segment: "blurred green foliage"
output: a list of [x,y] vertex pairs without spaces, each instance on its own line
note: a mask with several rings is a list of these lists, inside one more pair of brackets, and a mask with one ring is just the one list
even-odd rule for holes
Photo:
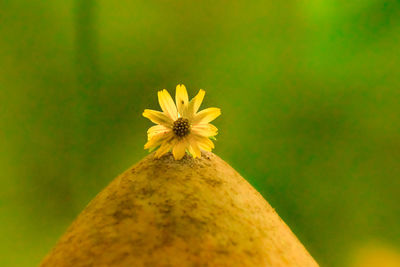
[[156,91],[165,88],[173,93],[177,83],[185,83],[192,97],[200,87],[206,90],[205,106],[219,106],[224,114],[214,123],[221,129],[215,152],[232,165],[262,193],[322,266],[342,266],[349,256],[348,251],[359,243],[374,238],[400,246],[400,181],[400,2],[379,0],[243,1],[56,1],[0,0],[0,266],[35,266],[54,244],[74,218],[96,194],[117,175],[146,155],[143,147],[150,122],[140,115],[145,108],[157,108]]

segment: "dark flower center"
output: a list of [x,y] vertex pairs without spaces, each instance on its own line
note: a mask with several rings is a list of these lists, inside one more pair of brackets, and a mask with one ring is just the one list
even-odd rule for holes
[[176,136],[177,135],[179,137],[183,137],[189,134],[190,130],[190,124],[188,119],[183,118],[179,118],[173,123],[173,127],[172,129]]

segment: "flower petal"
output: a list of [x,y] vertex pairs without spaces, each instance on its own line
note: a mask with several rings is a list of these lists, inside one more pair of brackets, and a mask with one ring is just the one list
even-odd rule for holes
[[148,109],[145,109],[142,115],[147,118],[153,122],[157,124],[160,124],[170,128],[172,127],[173,121],[170,117],[166,115],[162,112],[157,111]]
[[201,157],[201,152],[196,140],[193,136],[189,136],[189,151],[192,155],[194,158],[199,157]]
[[150,127],[147,132],[148,134],[148,140],[149,140],[154,136],[159,134],[162,133],[170,132],[171,130],[171,129],[166,127],[162,125],[157,125]]
[[164,89],[164,90],[158,92],[158,98],[161,109],[165,112],[163,113],[167,114],[174,122],[177,118],[177,109],[175,104],[172,98],[168,92],[168,91]]
[[209,122],[213,120],[218,117],[221,113],[220,109],[218,108],[207,108],[194,115],[194,117],[192,120],[192,124],[204,124]]
[[193,158],[196,158],[196,154],[191,145],[189,145],[188,148],[188,150],[191,156],[192,154]]
[[205,91],[201,89],[200,89],[198,93],[190,102],[187,109],[187,113],[186,116],[191,119],[192,118],[193,118],[195,114],[198,110],[203,100],[205,95]]
[[181,140],[177,141],[174,147],[173,148],[172,152],[175,160],[180,160],[185,154],[187,146],[189,145],[186,139],[187,138],[182,138]]
[[218,130],[214,125],[210,124],[196,124],[191,127],[191,131],[195,134],[200,136],[211,137],[209,136],[214,136],[218,134]]
[[213,143],[210,139],[206,137],[196,136],[194,134],[194,136],[199,147],[204,150],[209,151],[210,151],[215,147]]
[[186,112],[185,111],[189,102],[188,98],[188,94],[186,88],[182,83],[182,85],[178,84],[176,88],[176,97],[175,95],[176,105],[178,110],[178,114],[179,112],[180,116],[184,116]]
[[146,144],[145,143],[144,149],[151,149],[156,147],[160,145],[165,142],[167,142],[174,137],[172,131],[168,131],[170,132],[165,132],[156,134],[151,137]]
[[162,156],[170,150],[174,144],[174,140],[169,140],[171,141],[164,142],[158,150],[156,151],[155,156],[156,158],[160,158]]

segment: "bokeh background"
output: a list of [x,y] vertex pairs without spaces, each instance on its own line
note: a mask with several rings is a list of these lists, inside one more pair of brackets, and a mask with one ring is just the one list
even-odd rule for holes
[[224,114],[214,122],[220,130],[215,152],[228,162],[261,192],[322,266],[348,266],[354,251],[363,244],[377,241],[398,250],[400,242],[400,1],[393,0],[227,1],[118,1],[92,0],[60,1],[0,0],[0,266],[36,266],[89,201],[116,176],[147,154],[143,147],[150,122],[140,115],[145,108],[158,109],[156,91],[165,88],[173,93],[178,83],[185,83],[192,97],[201,87],[207,91],[204,106],[219,106]]

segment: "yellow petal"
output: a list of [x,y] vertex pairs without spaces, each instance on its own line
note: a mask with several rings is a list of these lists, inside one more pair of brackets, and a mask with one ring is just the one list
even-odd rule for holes
[[183,84],[181,85],[177,85],[176,90],[176,94],[175,98],[177,107],[178,108],[178,112],[181,116],[185,116],[186,114],[185,109],[186,109],[189,102],[188,98],[188,94],[185,86]]
[[162,125],[157,125],[150,127],[147,132],[148,134],[148,140],[149,140],[154,136],[159,134],[162,133],[170,132],[171,130],[171,129],[166,127]]
[[157,158],[159,158],[169,151],[172,147],[174,143],[173,140],[172,141],[166,142],[163,143],[160,148],[156,151],[155,156]]
[[194,117],[194,115],[198,110],[203,100],[205,95],[205,91],[201,89],[200,88],[199,92],[190,102],[187,109],[187,113],[186,116],[190,119]]
[[160,145],[165,142],[167,142],[174,137],[172,131],[168,131],[170,132],[165,132],[154,135],[149,139],[149,141],[145,144],[144,149],[149,149],[154,148]]
[[189,145],[188,148],[188,150],[191,156],[192,154],[193,158],[196,158],[196,154],[191,145]]
[[206,109],[205,109],[196,114],[192,120],[192,123],[193,125],[198,124],[205,124],[213,120],[218,117],[221,113],[221,112],[219,108],[208,108]]
[[218,134],[218,130],[214,125],[210,124],[197,124],[192,126],[191,130],[194,134],[207,137],[214,136]]
[[165,112],[163,113],[167,114],[174,122],[177,118],[177,109],[175,104],[172,98],[168,92],[168,91],[164,89],[164,90],[158,92],[158,98],[161,109]]
[[173,154],[175,160],[180,160],[185,154],[186,149],[188,145],[186,138],[182,138],[181,140],[176,143],[172,150]]
[[201,152],[196,140],[193,136],[189,136],[189,143],[190,143],[189,147],[189,151],[192,155],[194,158],[199,157],[201,157]]
[[195,136],[196,141],[199,147],[204,150],[209,151],[210,151],[214,148],[214,144],[213,143],[209,138],[205,137]]
[[153,122],[157,124],[160,124],[170,128],[171,126],[172,128],[173,121],[172,119],[163,113],[158,111],[147,109],[145,109],[142,115],[147,118]]

